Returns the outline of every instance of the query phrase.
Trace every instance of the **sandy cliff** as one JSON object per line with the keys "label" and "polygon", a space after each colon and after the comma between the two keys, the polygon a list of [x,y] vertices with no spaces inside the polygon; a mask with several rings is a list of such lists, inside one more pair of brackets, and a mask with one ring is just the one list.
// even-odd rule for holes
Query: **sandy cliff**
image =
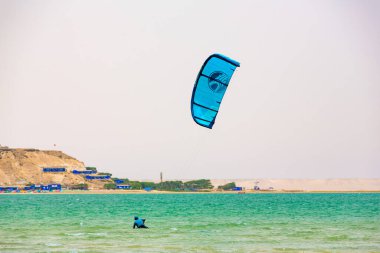
{"label": "sandy cliff", "polygon": [[[80,170],[85,170],[85,166],[84,163],[72,157],[67,155],[60,151],[45,151],[33,149],[10,149],[2,148],[0,151],[0,185],[22,186],[28,183],[39,184],[44,184],[59,183],[68,186],[82,183],[86,183],[93,188],[101,188],[104,182],[86,182],[83,176],[72,174],[71,171],[75,169]],[[66,167],[66,172],[62,173],[42,173],[42,167]]]}

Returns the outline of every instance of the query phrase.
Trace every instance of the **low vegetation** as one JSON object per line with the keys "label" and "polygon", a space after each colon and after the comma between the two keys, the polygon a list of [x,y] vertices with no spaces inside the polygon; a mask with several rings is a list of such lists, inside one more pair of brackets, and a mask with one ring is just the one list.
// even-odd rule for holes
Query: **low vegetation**
{"label": "low vegetation", "polygon": [[106,176],[112,176],[112,173],[104,172],[98,172],[97,175]]}
{"label": "low vegetation", "polygon": [[112,183],[108,183],[104,184],[104,189],[116,189],[116,184]]}
{"label": "low vegetation", "polygon": [[228,183],[224,185],[219,186],[218,189],[223,190],[232,190],[235,186],[236,188],[236,186],[235,182],[230,182],[232,183]]}
{"label": "low vegetation", "polygon": [[[185,182],[181,181],[166,181],[158,183],[143,181],[130,181],[127,179],[113,178],[114,181],[118,180],[122,180],[125,181],[121,184],[126,184],[130,185],[132,189],[138,190],[145,189],[150,188],[148,189],[167,191],[192,191],[209,190],[213,188],[213,185],[212,185],[210,180],[206,179],[194,180]],[[115,189],[113,188],[106,188],[106,183],[105,188],[106,189]]]}
{"label": "low vegetation", "polygon": [[88,190],[88,185],[84,183],[80,183],[82,184],[73,185],[69,187],[71,190]]}

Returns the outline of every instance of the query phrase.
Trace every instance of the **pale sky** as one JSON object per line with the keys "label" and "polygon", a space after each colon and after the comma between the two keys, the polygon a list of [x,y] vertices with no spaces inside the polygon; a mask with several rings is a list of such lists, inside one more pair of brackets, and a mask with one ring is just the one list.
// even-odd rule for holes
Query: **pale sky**
{"label": "pale sky", "polygon": [[[100,170],[131,179],[158,179],[161,170],[165,179],[227,178],[380,178],[380,1],[322,1],[220,1],[155,1],[57,1],[8,1],[0,0],[0,144],[9,146],[60,150]],[[213,130],[203,128],[193,122],[190,110],[191,93],[198,71],[206,58],[216,51],[242,63],[236,71],[225,96]]]}

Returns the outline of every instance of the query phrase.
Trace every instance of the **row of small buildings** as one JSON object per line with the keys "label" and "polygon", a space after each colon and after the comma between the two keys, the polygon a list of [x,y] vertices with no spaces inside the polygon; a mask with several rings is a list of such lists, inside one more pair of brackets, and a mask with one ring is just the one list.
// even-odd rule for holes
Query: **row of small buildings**
{"label": "row of small buildings", "polygon": [[[10,186],[0,186],[0,193],[11,192],[41,192],[62,191],[62,185],[60,184],[37,185],[33,184],[34,185],[29,185],[24,187]],[[97,171],[95,167],[86,167],[86,170],[72,170],[71,173],[78,175],[83,175],[85,179],[89,181],[100,180],[110,180],[112,175],[96,175]],[[63,167],[46,167],[42,168],[42,173],[62,173],[67,172],[67,169]],[[116,180],[116,189],[131,189],[131,185],[122,185],[123,180]]]}
{"label": "row of small buildings", "polygon": [[[85,175],[85,179],[88,180],[107,180],[111,179],[111,176],[109,175],[91,175],[93,174],[97,174],[97,171],[95,167],[94,169],[88,170],[90,169],[82,170],[73,170],[72,173],[78,175]],[[63,167],[58,168],[56,167],[52,167],[54,168],[48,167],[50,168],[43,168],[43,172],[46,173],[60,173],[68,171]]]}
{"label": "row of small buildings", "polygon": [[[20,188],[15,186],[6,186],[4,187],[0,186],[0,192],[9,192],[32,191],[40,191],[44,192],[49,191],[61,191],[63,187],[59,184],[51,184],[47,185],[35,185],[25,186],[24,188]],[[95,167],[86,167],[86,170],[72,170],[71,173],[78,175],[82,175],[87,181],[102,180],[110,180],[112,175],[108,174],[102,175],[97,175],[98,173]],[[46,167],[42,168],[42,173],[62,173],[67,172],[67,169],[64,167]],[[131,185],[123,184],[125,180],[118,179],[112,180],[115,184],[116,189],[132,189]],[[240,192],[246,189],[243,187],[236,186],[230,190]],[[254,188],[254,190],[261,190],[257,185]],[[148,188],[143,188],[147,191],[150,191],[151,189],[149,186]]]}
{"label": "row of small buildings", "polygon": [[41,185],[37,185],[33,184],[33,185],[26,186],[24,187],[8,186],[2,187],[4,186],[0,186],[0,193],[11,192],[22,192],[20,191],[30,192],[34,191],[41,192],[46,192],[61,191],[62,189],[62,188],[61,184],[55,184]]}
{"label": "row of small buildings", "polygon": [[[96,180],[109,180],[111,179],[111,175],[93,175],[98,173],[95,167],[86,167],[86,170],[73,170],[72,173],[78,175],[83,175],[85,179],[89,181]],[[57,173],[66,172],[66,168],[61,167],[63,168],[43,168],[43,172],[48,173]],[[116,188],[119,189],[131,189],[131,185],[123,185],[121,184],[125,181],[121,180],[115,180]]]}

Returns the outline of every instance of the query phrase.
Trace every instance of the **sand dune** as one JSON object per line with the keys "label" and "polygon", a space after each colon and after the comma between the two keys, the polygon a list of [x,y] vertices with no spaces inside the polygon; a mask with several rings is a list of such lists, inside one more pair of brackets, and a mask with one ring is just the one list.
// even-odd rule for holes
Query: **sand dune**
{"label": "sand dune", "polygon": [[275,190],[298,191],[296,190],[303,191],[380,191],[380,179],[215,179],[211,180],[212,184],[217,187],[217,186],[232,182],[235,182],[237,186],[241,186],[247,189],[252,189],[256,185],[260,187],[260,189],[268,189],[271,187]]}

